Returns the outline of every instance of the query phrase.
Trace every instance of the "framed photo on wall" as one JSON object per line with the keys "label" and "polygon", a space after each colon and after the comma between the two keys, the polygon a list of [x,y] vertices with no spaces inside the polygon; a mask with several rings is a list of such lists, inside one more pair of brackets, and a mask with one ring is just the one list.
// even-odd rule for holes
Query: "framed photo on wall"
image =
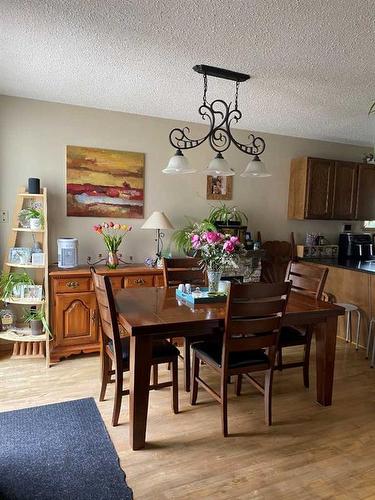
{"label": "framed photo on wall", "polygon": [[231,200],[233,196],[233,176],[207,176],[207,200]]}

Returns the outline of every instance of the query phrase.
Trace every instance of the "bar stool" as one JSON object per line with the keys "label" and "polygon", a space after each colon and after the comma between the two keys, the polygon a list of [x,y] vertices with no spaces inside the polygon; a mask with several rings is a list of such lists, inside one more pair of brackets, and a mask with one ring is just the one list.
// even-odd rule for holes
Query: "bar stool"
{"label": "bar stool", "polygon": [[[372,327],[375,322],[375,318],[372,318],[369,323],[368,333],[367,344],[366,355],[366,359],[370,358],[369,357],[371,343],[372,333]],[[373,345],[371,361],[370,366],[372,368],[374,367],[375,357],[375,339],[373,339]]]}
{"label": "bar stool", "polygon": [[336,303],[336,305],[343,307],[345,310],[346,333],[345,338],[346,342],[351,342],[352,338],[351,329],[351,313],[356,311],[357,317],[356,341],[356,350],[358,350],[360,330],[361,317],[361,313],[359,309],[356,305],[348,303]]}

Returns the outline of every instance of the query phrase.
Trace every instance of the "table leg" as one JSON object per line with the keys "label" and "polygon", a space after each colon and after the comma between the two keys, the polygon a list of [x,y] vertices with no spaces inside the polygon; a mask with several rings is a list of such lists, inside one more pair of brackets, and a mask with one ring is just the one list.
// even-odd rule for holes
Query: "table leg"
{"label": "table leg", "polygon": [[150,375],[152,351],[152,342],[150,336],[132,336],[130,340],[130,378],[129,411],[130,426],[129,427],[129,437],[130,445],[133,450],[141,449],[145,447],[146,432],[149,392]]}
{"label": "table leg", "polygon": [[315,334],[316,336],[316,369],[317,377],[316,381],[317,387],[317,402],[324,406],[330,406],[332,403],[333,381],[337,330],[337,316],[333,317],[328,317],[325,322],[316,326]]}

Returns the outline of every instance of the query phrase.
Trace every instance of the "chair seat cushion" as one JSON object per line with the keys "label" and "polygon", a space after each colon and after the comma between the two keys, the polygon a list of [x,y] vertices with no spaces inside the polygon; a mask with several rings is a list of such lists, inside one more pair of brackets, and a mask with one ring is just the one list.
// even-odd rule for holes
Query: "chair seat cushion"
{"label": "chair seat cushion", "polygon": [[[269,364],[269,358],[262,348],[257,350],[232,352],[229,354],[228,367],[231,368],[237,368],[262,364]],[[205,342],[199,342],[192,344],[192,348],[206,357],[211,359],[218,367],[221,367],[222,347],[222,343],[216,342],[203,341]]]}
{"label": "chair seat cushion", "polygon": [[[169,342],[165,340],[159,340],[153,342],[152,351],[152,356],[153,360],[161,359],[168,357],[172,358],[178,356],[179,352],[177,348]],[[130,342],[130,337],[121,338],[122,354],[122,359],[124,364],[127,365],[129,364]],[[113,344],[111,340],[108,344],[109,349],[113,352]]]}
{"label": "chair seat cushion", "polygon": [[282,348],[282,346],[287,346],[302,345],[306,344],[306,330],[297,328],[290,326],[283,326],[280,331],[279,344]]}

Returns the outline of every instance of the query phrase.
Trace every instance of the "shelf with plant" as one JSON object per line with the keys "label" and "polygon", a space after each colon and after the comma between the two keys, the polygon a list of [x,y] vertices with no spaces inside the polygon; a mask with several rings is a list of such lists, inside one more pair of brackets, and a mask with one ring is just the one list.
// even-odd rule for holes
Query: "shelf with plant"
{"label": "shelf with plant", "polygon": [[[31,206],[23,209],[19,212],[18,219],[22,227],[28,229],[32,231],[39,231],[44,229],[44,215],[42,209],[35,206]],[[25,226],[25,224],[29,224],[29,227]]]}
{"label": "shelf with plant", "polygon": [[248,221],[248,217],[243,211],[239,210],[236,206],[232,207],[228,207],[225,203],[221,203],[220,206],[212,208],[208,218],[210,222],[218,227],[223,226],[236,226],[247,225]]}
{"label": "shelf with plant", "polygon": [[19,296],[19,287],[22,285],[35,285],[33,279],[25,272],[11,272],[9,273],[2,273],[0,276],[0,297],[3,302],[7,302],[16,301]]}
{"label": "shelf with plant", "polygon": [[45,315],[44,305],[40,306],[42,307],[38,308],[25,309],[24,312],[23,320],[25,324],[29,325],[31,333],[31,335],[36,336],[42,335],[44,333],[48,334],[51,338],[52,335]]}

